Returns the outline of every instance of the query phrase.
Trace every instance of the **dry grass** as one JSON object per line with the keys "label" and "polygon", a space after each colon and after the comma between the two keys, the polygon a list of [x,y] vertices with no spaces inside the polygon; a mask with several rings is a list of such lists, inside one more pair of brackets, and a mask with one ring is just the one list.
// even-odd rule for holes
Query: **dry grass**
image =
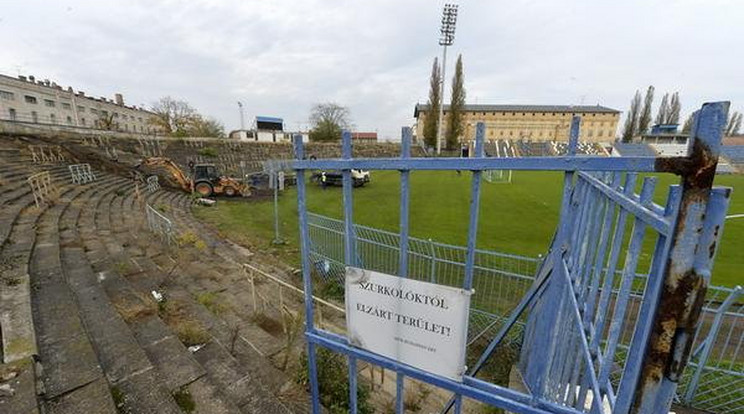
{"label": "dry grass", "polygon": [[158,308],[160,316],[163,320],[177,335],[181,342],[188,346],[196,345],[205,343],[210,339],[210,335],[202,325],[197,321],[189,318],[182,302],[175,300],[166,300],[160,303]]}
{"label": "dry grass", "polygon": [[157,306],[154,301],[142,294],[133,292],[132,294],[124,296],[118,296],[113,298],[112,302],[117,311],[128,324],[147,316],[154,315],[157,313]]}
{"label": "dry grass", "polygon": [[196,300],[201,304],[206,307],[209,311],[216,315],[221,315],[229,309],[229,306],[222,301],[221,301],[216,292],[206,292],[195,295]]}

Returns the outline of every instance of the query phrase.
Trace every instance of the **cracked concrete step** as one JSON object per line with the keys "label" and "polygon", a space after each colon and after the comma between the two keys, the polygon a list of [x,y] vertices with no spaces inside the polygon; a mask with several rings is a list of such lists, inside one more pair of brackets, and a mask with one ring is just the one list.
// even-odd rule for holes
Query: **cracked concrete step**
{"label": "cracked concrete step", "polygon": [[[179,410],[169,391],[160,385],[160,378],[144,351],[138,344],[131,331],[112,304],[92,268],[82,248],[63,247],[61,251],[65,272],[76,296],[81,316],[104,372],[110,383],[119,388],[123,396],[129,397],[124,404],[127,409],[139,413],[153,412],[178,413]],[[77,223],[83,208],[75,206],[69,209],[66,221],[75,228],[68,237],[79,239],[77,232]],[[124,185],[120,180],[117,186],[99,192],[88,199],[88,206],[97,204],[103,195]],[[86,209],[85,212],[95,214],[95,209]],[[78,239],[78,245],[83,243]]]}
{"label": "cracked concrete step", "polygon": [[290,409],[277,399],[257,378],[254,372],[247,372],[235,358],[218,342],[213,340],[194,353],[197,360],[206,368],[209,375],[236,403],[244,413],[291,413]]}
{"label": "cracked concrete step", "polygon": [[[220,387],[215,384],[208,378],[204,378],[206,371],[160,318],[154,315],[147,315],[130,321],[131,326],[138,340],[145,350],[153,363],[163,375],[170,389],[175,390],[185,387],[192,395],[197,406],[197,411],[205,413],[238,412],[238,408],[224,393]],[[123,302],[126,301],[131,307],[142,309],[147,307],[136,303],[149,300],[149,290],[142,291],[138,294],[124,278],[112,273],[103,278],[103,284],[111,297]],[[97,222],[99,228],[107,229],[111,227],[111,222],[117,223],[109,216],[96,215],[100,218]],[[108,212],[112,215],[122,212],[116,207],[111,207]],[[115,232],[115,234],[124,235],[124,232]],[[127,247],[127,253],[132,249]]]}
{"label": "cracked concrete step", "polygon": [[[92,186],[73,188],[69,197],[62,198],[64,202],[57,204],[43,213],[37,228],[37,239],[31,256],[30,269],[32,284],[32,306],[40,359],[44,368],[42,376],[47,408],[53,412],[83,412],[90,407],[98,407],[105,412],[115,412],[106,408],[113,408],[113,403],[94,350],[88,338],[79,315],[74,296],[64,278],[60,259],[58,226],[59,218],[65,207],[75,200],[79,195],[91,190]],[[105,387],[105,392],[101,391],[101,386]]]}
{"label": "cracked concrete step", "polygon": [[[4,282],[0,285],[0,328],[3,333],[3,358],[5,362],[21,359],[37,353],[37,341],[35,333],[31,300],[31,282],[29,274],[31,254],[36,242],[36,233],[35,229],[42,214],[42,210],[28,209],[21,212],[13,221],[13,226],[8,236],[9,243],[0,251],[0,257],[6,265],[3,271]],[[63,201],[67,194],[70,190],[66,190],[63,194]]]}

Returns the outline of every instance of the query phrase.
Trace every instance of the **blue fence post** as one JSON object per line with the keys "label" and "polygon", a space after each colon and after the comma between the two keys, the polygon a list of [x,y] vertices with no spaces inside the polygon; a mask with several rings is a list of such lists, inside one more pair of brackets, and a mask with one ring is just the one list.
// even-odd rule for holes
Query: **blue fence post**
{"label": "blue fence post", "polygon": [[[352,193],[353,185],[350,169],[344,169],[342,172],[344,219],[344,261],[347,266],[356,266],[356,260],[355,243],[353,219],[353,204]],[[348,362],[350,413],[357,414],[357,365],[356,358],[352,355],[348,355]],[[342,131],[342,159],[352,159],[352,145],[351,132],[347,131]]]}
{"label": "blue fence post", "polygon": [[[691,164],[681,181],[682,191],[680,203],[664,255],[670,258],[657,275],[651,275],[638,317],[637,328],[633,336],[621,382],[617,392],[618,398],[616,408],[619,412],[655,413],[665,410],[674,395],[679,375],[687,362],[708,282],[706,278],[710,271],[710,259],[702,261],[695,253],[696,249],[707,250],[714,247],[701,245],[701,233],[695,230],[703,227],[720,150],[721,140],[728,113],[729,102],[705,103],[694,116],[690,134]],[[717,211],[707,214],[721,214]]]}
{"label": "blue fence post", "polygon": [[[315,332],[313,305],[311,271],[309,260],[310,250],[308,228],[307,213],[305,173],[303,169],[296,170],[297,182],[298,211],[300,239],[300,249],[302,268],[303,282],[305,305],[305,327],[306,334]],[[311,405],[313,414],[320,414],[319,393],[319,389],[318,385],[315,344],[308,340],[308,361],[309,377],[311,392]],[[304,152],[302,135],[294,135],[294,146],[295,156],[298,161],[304,159]]]}
{"label": "blue fence post", "polygon": [[[400,215],[400,241],[399,274],[400,277],[408,277],[408,259],[409,237],[410,193],[409,183],[410,175],[410,170],[400,170],[401,182]],[[404,414],[404,375],[397,371],[396,378],[396,413]],[[410,127],[403,127],[401,134],[401,159],[409,159],[411,155],[411,148],[412,132]]]}

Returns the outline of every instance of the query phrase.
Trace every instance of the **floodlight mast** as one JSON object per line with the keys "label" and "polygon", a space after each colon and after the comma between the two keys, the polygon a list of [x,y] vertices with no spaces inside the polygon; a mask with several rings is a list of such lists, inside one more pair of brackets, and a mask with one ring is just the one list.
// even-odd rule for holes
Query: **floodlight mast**
{"label": "floodlight mast", "polygon": [[445,74],[447,47],[453,45],[457,17],[458,9],[458,5],[448,3],[444,5],[440,33],[439,45],[443,47],[443,54],[441,67],[440,90],[440,96],[439,115],[437,133],[437,155],[441,154],[442,129],[443,121]]}
{"label": "floodlight mast", "polygon": [[237,102],[239,107],[240,117],[241,131],[243,131],[245,130],[244,119],[243,106],[242,102],[239,101]]}

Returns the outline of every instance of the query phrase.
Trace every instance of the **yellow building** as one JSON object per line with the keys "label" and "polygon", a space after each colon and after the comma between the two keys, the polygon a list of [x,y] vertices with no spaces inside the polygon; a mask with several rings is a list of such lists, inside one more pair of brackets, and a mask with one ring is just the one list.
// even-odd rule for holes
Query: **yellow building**
{"label": "yellow building", "polygon": [[[587,142],[612,142],[615,138],[620,111],[602,106],[536,105],[479,105],[465,105],[464,117],[465,129],[464,135],[460,137],[460,141],[472,141],[475,136],[475,127],[478,122],[484,122],[486,126],[486,140],[501,139],[543,141],[567,141],[571,119],[573,115],[581,116],[580,140]],[[414,113],[416,120],[416,139],[423,139],[424,124],[429,112],[429,104],[417,104]],[[443,128],[447,125],[449,105],[445,105]]]}

